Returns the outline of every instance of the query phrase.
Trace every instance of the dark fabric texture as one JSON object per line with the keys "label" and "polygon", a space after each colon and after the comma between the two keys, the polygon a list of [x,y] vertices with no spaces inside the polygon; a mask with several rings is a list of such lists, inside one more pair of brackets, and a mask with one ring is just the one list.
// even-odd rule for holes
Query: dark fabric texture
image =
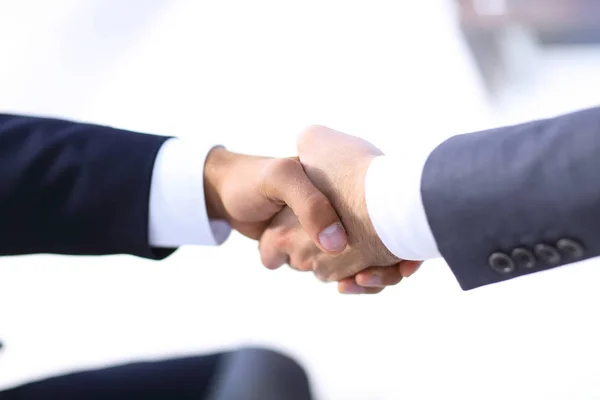
{"label": "dark fabric texture", "polygon": [[149,193],[154,162],[159,149],[167,137],[142,134],[101,126],[51,119],[0,114],[0,222],[0,255],[47,253],[85,255],[129,254],[152,259],[164,258],[173,251],[166,249],[152,249],[148,242]]}
{"label": "dark fabric texture", "polygon": [[[463,289],[471,289],[600,255],[600,108],[594,108],[554,118],[507,127],[452,137],[436,148],[426,161],[421,184],[421,191],[427,217],[438,247]],[[510,256],[501,261],[510,264],[513,257],[521,256],[521,267],[518,259],[513,260],[517,267],[503,274],[491,267],[490,256],[497,252]],[[560,251],[561,239],[576,241],[583,249],[583,253],[574,258]],[[523,254],[534,254],[529,264],[522,260]],[[560,257],[551,257],[547,254],[558,249]]]}
{"label": "dark fabric texture", "polygon": [[308,377],[302,367],[292,359],[277,352],[256,348],[231,353],[224,357],[217,374],[210,394],[206,400],[307,400],[312,398]]}
{"label": "dark fabric texture", "polygon": [[0,400],[80,400],[133,400],[137,399],[162,400],[311,400],[311,395],[307,377],[302,367],[290,358],[274,351],[251,348],[231,352],[153,362],[136,363],[97,370],[79,372],[28,384],[0,393]]}

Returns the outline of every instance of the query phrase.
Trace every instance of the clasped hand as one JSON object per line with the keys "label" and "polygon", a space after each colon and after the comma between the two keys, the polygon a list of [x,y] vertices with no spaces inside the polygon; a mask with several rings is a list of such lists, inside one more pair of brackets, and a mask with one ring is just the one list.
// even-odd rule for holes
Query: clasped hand
{"label": "clasped hand", "polygon": [[215,148],[208,156],[205,168],[205,197],[210,218],[227,220],[232,227],[247,237],[258,240],[262,262],[268,269],[275,269],[285,264],[300,271],[311,271],[322,281],[337,281],[341,293],[378,293],[386,287],[398,283],[417,269],[421,262],[401,260],[389,252],[378,236],[370,220],[365,200],[365,175],[372,159],[383,154],[380,150],[364,140],[320,126],[314,126],[305,130],[298,139],[298,157],[280,159],[243,155],[230,152],[223,148]]}

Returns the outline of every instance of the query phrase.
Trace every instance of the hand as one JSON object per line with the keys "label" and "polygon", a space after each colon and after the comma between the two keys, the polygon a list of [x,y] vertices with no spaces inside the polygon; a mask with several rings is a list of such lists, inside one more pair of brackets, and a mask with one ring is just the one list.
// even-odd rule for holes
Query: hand
{"label": "hand", "polygon": [[398,284],[403,278],[407,278],[417,271],[423,261],[413,261],[405,260],[396,265],[388,267],[373,267],[362,271],[353,277],[344,279],[338,282],[338,292],[346,294],[373,294],[378,293],[388,286],[392,286]]}
{"label": "hand", "polygon": [[360,272],[353,277],[344,279],[338,282],[338,292],[348,294],[371,294],[378,293],[386,287],[396,285],[404,278],[408,278],[418,270],[424,261],[416,261],[404,260],[395,265],[387,267],[374,267],[368,268]]}
{"label": "hand", "polygon": [[[333,256],[321,252],[311,241],[300,225],[297,217],[289,208],[285,208],[274,218],[269,226],[264,232],[260,242],[261,255],[263,264],[272,270],[287,262],[292,268],[303,271],[312,271],[315,264],[328,263],[331,268],[343,268],[346,264],[350,253]],[[397,264],[389,267],[373,267],[365,269],[356,275],[338,282],[338,289],[340,293],[351,294],[373,294],[381,292],[385,287],[398,284],[403,277],[407,277],[414,273],[421,263],[417,261],[402,261]]]}
{"label": "hand", "polygon": [[232,228],[253,239],[259,239],[273,217],[287,205],[296,213],[300,224],[317,247],[326,253],[335,254],[342,252],[347,245],[347,237],[338,216],[327,198],[311,183],[297,159],[277,159],[232,153],[223,148],[215,148],[208,154],[204,171],[205,198],[210,219],[223,219],[229,222]]}
{"label": "hand", "polygon": [[287,236],[284,228],[287,224],[276,219],[272,222],[280,227],[279,231],[266,237],[260,244],[264,244],[262,257],[264,265],[273,265],[289,256],[292,264],[297,268],[305,270],[313,270],[318,278],[325,281],[338,281],[348,278],[369,267],[389,266],[398,264],[401,260],[390,253],[380,239],[371,223],[366,206],[364,182],[367,169],[373,158],[382,155],[381,151],[366,141],[324,127],[314,126],[304,131],[298,141],[298,155],[306,173],[315,186],[325,194],[330,200],[345,226],[348,237],[348,247],[341,253],[333,257],[322,254],[308,252],[302,242],[291,241]]}

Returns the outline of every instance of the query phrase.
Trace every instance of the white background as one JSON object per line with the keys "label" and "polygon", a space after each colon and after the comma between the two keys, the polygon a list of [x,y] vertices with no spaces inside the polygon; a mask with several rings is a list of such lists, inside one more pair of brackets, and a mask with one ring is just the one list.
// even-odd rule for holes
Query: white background
{"label": "white background", "polygon": [[[508,94],[500,114],[492,111],[457,29],[451,10],[444,1],[199,1],[0,0],[0,110],[60,116],[201,141],[222,143],[237,151],[274,155],[293,155],[295,135],[306,125],[318,123],[363,136],[392,154],[410,151],[459,132],[594,104],[599,80],[586,80],[600,63],[594,58],[571,65],[578,74],[564,74],[563,57],[548,56],[540,84]],[[4,258],[0,264],[0,335],[6,347],[0,354],[0,385],[7,386],[60,373],[130,361],[200,353],[237,344],[258,343],[284,349],[305,364],[321,399],[594,399],[599,397],[600,326],[596,322],[600,272],[593,261],[463,293],[443,261],[428,262],[412,279],[375,297],[345,297],[308,275],[286,270],[271,272],[260,267],[256,244],[235,235],[220,248],[184,248],[162,263],[125,257],[79,258],[44,256]]]}

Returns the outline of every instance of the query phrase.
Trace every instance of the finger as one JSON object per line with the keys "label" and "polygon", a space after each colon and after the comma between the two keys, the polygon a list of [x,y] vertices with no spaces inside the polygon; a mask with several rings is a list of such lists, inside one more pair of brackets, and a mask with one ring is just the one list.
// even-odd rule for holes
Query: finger
{"label": "finger", "polygon": [[422,265],[423,261],[414,261],[406,260],[399,263],[398,268],[402,276],[406,278],[410,277],[413,274],[418,270],[421,265]]}
{"label": "finger", "polygon": [[297,219],[290,209],[286,207],[275,216],[268,227],[265,229],[260,238],[259,245],[261,260],[264,266],[269,269],[276,269],[289,262],[289,255],[287,251],[287,243],[292,233],[288,226]]}
{"label": "finger", "polygon": [[288,264],[291,268],[302,271],[307,271],[312,270],[312,260],[316,254],[323,254],[320,249],[316,247],[299,225],[298,219],[289,207],[284,207],[271,221],[269,226],[265,229],[260,239],[259,248],[263,265],[270,269],[275,269],[284,264]]}
{"label": "finger", "polygon": [[274,270],[289,262],[289,258],[287,254],[278,250],[278,249],[272,246],[263,245],[262,240],[259,245],[259,248],[261,259],[262,264],[268,269]]}
{"label": "finger", "polygon": [[314,256],[313,271],[316,278],[324,282],[334,282],[343,280],[347,278],[354,278],[356,274],[367,267],[359,261],[360,257],[353,248],[340,254],[334,255],[328,255],[322,252]]}
{"label": "finger", "polygon": [[348,278],[338,282],[338,291],[343,294],[376,294],[381,292],[385,287],[364,287],[359,285],[355,282],[353,278]]}
{"label": "finger", "polygon": [[399,268],[399,264],[387,267],[370,267],[358,273],[355,277],[355,282],[359,285],[365,287],[382,287],[396,285],[401,281],[403,277]]}
{"label": "finger", "polygon": [[321,252],[314,245],[313,243],[309,241],[304,232],[300,233],[304,236],[299,242],[299,248],[298,248],[290,254],[290,258],[288,264],[294,269],[300,271],[313,271],[314,267],[314,252]]}
{"label": "finger", "polygon": [[290,158],[272,160],[267,163],[263,171],[263,189],[266,196],[276,201],[284,202],[294,211],[302,227],[313,241],[323,252],[337,254],[344,250],[347,244],[347,237],[345,231],[337,214],[327,197],[316,188],[308,178],[298,160]]}

